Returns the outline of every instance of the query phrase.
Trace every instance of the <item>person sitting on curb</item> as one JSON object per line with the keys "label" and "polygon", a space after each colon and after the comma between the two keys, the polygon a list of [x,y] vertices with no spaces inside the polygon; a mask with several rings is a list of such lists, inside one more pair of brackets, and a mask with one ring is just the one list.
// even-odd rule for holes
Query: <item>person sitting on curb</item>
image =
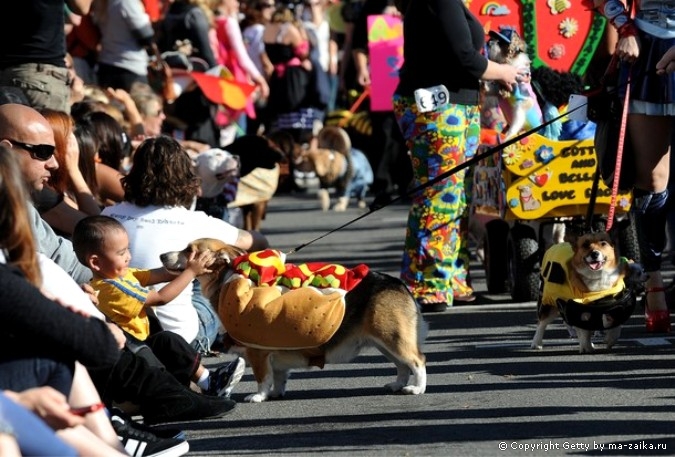
{"label": "person sitting on curb", "polygon": [[[202,253],[197,257],[193,254],[190,258],[186,269],[176,276],[164,268],[148,269],[128,268],[131,258],[128,235],[123,225],[115,219],[107,216],[91,216],[83,219],[76,225],[73,235],[73,246],[80,262],[92,270],[94,277],[90,284],[98,294],[98,308],[110,319],[123,329],[127,338],[127,345],[133,348],[147,346],[177,379],[187,386],[191,380],[207,394],[228,397],[244,373],[245,363],[241,357],[212,371],[202,365],[199,353],[180,336],[170,331],[152,331],[149,314],[154,314],[151,307],[164,305],[172,300],[198,276],[210,272],[208,266],[213,263],[213,253]],[[147,286],[167,282],[165,286],[158,290],[147,289]]]}
{"label": "person sitting on curb", "polygon": [[[86,348],[96,348],[97,359],[85,364],[105,404],[129,402],[139,405],[139,412],[146,424],[221,417],[231,412],[237,404],[231,399],[201,395],[182,384],[157,360],[153,362],[126,348],[116,350],[115,355],[106,359],[102,351],[102,342],[94,337]],[[15,103],[0,104],[0,145],[18,157],[22,178],[31,191],[40,191],[49,177],[55,161],[53,157],[54,139],[50,125],[38,111],[26,105]],[[57,292],[62,291],[66,280],[71,280],[82,286],[92,278],[91,271],[79,263],[73,251],[70,241],[56,235],[26,198],[29,225],[36,241],[37,250],[55,263],[63,275]],[[19,344],[25,349],[32,348],[43,350],[54,345],[44,344],[44,338],[51,338],[62,345],[68,338],[83,334],[81,328],[71,335],[74,323],[65,318],[59,325],[54,325],[55,320],[34,317],[45,315],[43,310],[26,307],[9,306],[14,322],[7,316],[1,320],[12,333],[19,333],[27,339]],[[48,300],[36,289],[30,290],[25,282],[8,274],[6,286],[0,291],[4,297],[0,303],[17,304],[19,295],[38,304]],[[22,141],[26,148],[13,143],[9,139]],[[97,302],[95,295],[89,294],[89,302]],[[121,331],[116,325],[109,323],[108,328]],[[44,278],[52,278],[55,273],[50,271]],[[20,325],[25,325],[25,330],[20,331]],[[73,283],[74,292],[78,291]],[[137,437],[139,430],[134,429]],[[92,346],[94,340],[99,342]],[[92,303],[95,312],[99,313]],[[78,320],[75,313],[73,319]]]}

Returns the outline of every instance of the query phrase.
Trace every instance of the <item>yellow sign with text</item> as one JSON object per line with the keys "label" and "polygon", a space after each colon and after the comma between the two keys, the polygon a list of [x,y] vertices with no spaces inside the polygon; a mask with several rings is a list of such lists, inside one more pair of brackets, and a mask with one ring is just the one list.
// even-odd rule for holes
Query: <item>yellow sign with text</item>
{"label": "yellow sign with text", "polygon": [[[585,215],[591,198],[594,175],[597,167],[597,158],[592,140],[575,141],[553,141],[540,135],[534,134],[506,148],[502,153],[503,176],[506,187],[506,219],[516,219],[529,220],[547,217],[559,217]],[[607,214],[611,201],[611,190],[600,180],[594,210],[594,214]],[[630,192],[619,193],[616,200],[617,212],[627,212],[630,207]]]}

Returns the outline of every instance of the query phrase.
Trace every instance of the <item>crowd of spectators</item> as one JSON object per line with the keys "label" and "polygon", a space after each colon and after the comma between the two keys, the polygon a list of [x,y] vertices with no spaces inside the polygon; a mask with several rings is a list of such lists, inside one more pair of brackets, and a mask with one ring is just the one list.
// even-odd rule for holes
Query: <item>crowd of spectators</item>
{"label": "crowd of spectators", "polygon": [[[180,456],[190,449],[182,431],[154,426],[169,421],[222,417],[236,406],[228,396],[243,373],[243,360],[238,359],[211,370],[200,364],[201,357],[214,351],[223,332],[215,313],[189,273],[148,290],[150,284],[171,279],[161,272],[157,254],[169,241],[182,248],[197,232],[226,240],[246,250],[268,247],[264,235],[193,209],[200,188],[189,158],[212,148],[226,148],[233,139],[242,135],[284,138],[299,146],[312,142],[327,120],[328,113],[349,108],[357,93],[370,83],[363,61],[367,46],[359,40],[358,76],[352,58],[352,31],[365,24],[359,13],[364,3],[384,13],[389,2],[312,0],[285,3],[266,0],[28,0],[12,3],[4,12],[19,32],[0,31],[0,258],[0,282],[4,283],[0,305],[1,332],[5,350],[0,358],[0,455],[84,455]],[[116,233],[128,233],[128,244],[115,251],[110,239],[97,240],[100,246],[77,258],[71,242],[79,227],[95,219],[121,222]],[[234,106],[216,98],[191,76],[195,70],[255,87],[245,103]],[[396,162],[378,143],[367,139],[359,145],[378,173],[374,192],[403,192],[407,183],[376,164]],[[176,98],[167,98],[148,69],[157,49],[171,65]],[[174,220],[176,232],[166,231],[160,241],[146,225],[158,215]],[[290,166],[293,147],[282,147]],[[362,187],[356,197],[362,202],[367,192]],[[295,189],[291,175],[285,190]],[[206,258],[195,269],[207,268]],[[120,295],[124,283],[132,287]],[[143,334],[133,333],[139,324]]]}
{"label": "crowd of spectators", "polygon": [[[89,455],[180,456],[190,449],[182,431],[155,426],[164,422],[223,417],[236,406],[229,396],[244,371],[241,358],[211,369],[201,364],[202,357],[218,350],[223,328],[194,276],[208,267],[208,259],[193,259],[191,270],[174,279],[161,270],[158,254],[168,249],[181,249],[197,237],[216,237],[246,250],[265,249],[269,242],[259,230],[261,214],[250,229],[234,221],[226,206],[236,201],[236,188],[224,186],[218,216],[195,208],[201,183],[191,159],[205,152],[234,145],[240,138],[265,138],[265,144],[283,154],[275,169],[277,182],[259,193],[302,191],[294,176],[294,153],[311,144],[344,152],[353,181],[341,187],[337,206],[344,208],[352,196],[364,209],[366,196],[374,197],[371,208],[407,193],[412,177],[411,159],[393,111],[371,111],[367,100],[358,108],[368,115],[368,128],[352,126],[353,109],[370,87],[367,16],[377,14],[400,14],[392,0],[24,0],[5,2],[3,13],[11,27],[0,28],[0,341],[0,455]],[[104,238],[91,240],[77,258],[71,241],[93,220],[103,224]],[[348,139],[333,131],[342,148],[325,143],[331,124],[343,126]],[[358,162],[367,161],[373,177],[355,172]],[[171,79],[157,67],[158,54],[171,68]],[[655,309],[665,327],[670,328],[667,310]],[[647,292],[665,292],[659,285]],[[468,284],[464,296],[474,297]],[[246,205],[260,202],[242,198]]]}

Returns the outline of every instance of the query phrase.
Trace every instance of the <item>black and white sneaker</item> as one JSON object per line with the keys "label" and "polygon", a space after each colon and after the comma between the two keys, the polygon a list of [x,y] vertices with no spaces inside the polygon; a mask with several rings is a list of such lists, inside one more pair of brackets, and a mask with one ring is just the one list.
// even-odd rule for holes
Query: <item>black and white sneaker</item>
{"label": "black and white sneaker", "polygon": [[140,431],[150,433],[161,439],[166,439],[173,438],[181,440],[185,440],[186,436],[184,431],[178,428],[174,428],[162,426],[151,426],[133,420],[129,414],[117,407],[113,407],[109,409],[109,415],[111,418],[116,417],[115,421],[118,423],[123,422],[128,426]]}
{"label": "black and white sneaker", "polygon": [[[112,414],[110,419],[114,429],[126,452],[133,457],[178,457],[186,454],[189,450],[189,444],[185,439],[172,437],[162,438],[155,434],[149,427],[138,424],[120,415]],[[166,434],[173,433],[169,430]]]}
{"label": "black and white sneaker", "polygon": [[209,386],[205,393],[208,395],[229,398],[235,385],[240,381],[244,373],[246,365],[244,360],[242,357],[238,357],[237,359],[210,372],[209,379]]}

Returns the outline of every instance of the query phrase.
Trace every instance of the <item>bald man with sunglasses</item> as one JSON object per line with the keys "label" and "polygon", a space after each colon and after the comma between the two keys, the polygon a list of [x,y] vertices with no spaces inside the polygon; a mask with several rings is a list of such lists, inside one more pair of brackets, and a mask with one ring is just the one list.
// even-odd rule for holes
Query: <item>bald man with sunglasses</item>
{"label": "bald man with sunglasses", "polygon": [[64,194],[56,191],[51,187],[45,186],[59,166],[55,153],[55,140],[50,123],[36,110],[23,103],[0,104],[0,143],[17,152],[25,179],[33,196],[35,208],[39,211],[41,217],[60,235],[70,238],[75,225],[86,216],[99,214],[98,201],[78,168],[67,170],[70,182],[69,187],[77,206],[68,203],[64,198]]}
{"label": "bald man with sunglasses", "polygon": [[[55,147],[54,135],[51,127],[47,120],[36,110],[26,105],[15,103],[0,104],[0,143],[9,148],[20,157],[20,163],[24,178],[31,191],[41,191],[54,170],[58,169],[58,164],[54,155]],[[38,242],[39,251],[56,262],[73,277],[78,284],[88,283],[92,276],[91,271],[81,265],[75,256],[71,243],[66,239],[56,235],[52,228],[42,219],[38,212],[33,206],[29,205],[33,231]]]}
{"label": "bald man with sunglasses", "polygon": [[41,191],[50,178],[52,172],[59,167],[55,155],[55,143],[53,131],[49,123],[39,112],[27,106],[16,104],[8,104],[0,106],[0,143],[16,152],[19,157],[22,170],[27,183],[31,191]]}

